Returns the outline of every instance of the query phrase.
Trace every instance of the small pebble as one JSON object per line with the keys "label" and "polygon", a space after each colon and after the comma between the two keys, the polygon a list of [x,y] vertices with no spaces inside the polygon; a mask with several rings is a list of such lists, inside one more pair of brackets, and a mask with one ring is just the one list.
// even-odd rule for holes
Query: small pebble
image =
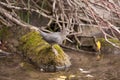
{"label": "small pebble", "polygon": [[92,77],[90,78],[95,77],[89,74],[85,76],[88,77]]}

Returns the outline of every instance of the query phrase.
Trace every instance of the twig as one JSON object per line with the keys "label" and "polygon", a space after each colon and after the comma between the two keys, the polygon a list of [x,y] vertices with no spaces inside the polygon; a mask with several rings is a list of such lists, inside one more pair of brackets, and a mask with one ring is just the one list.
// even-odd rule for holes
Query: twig
{"label": "twig", "polygon": [[7,56],[13,54],[8,52],[7,52],[0,49],[0,56]]}

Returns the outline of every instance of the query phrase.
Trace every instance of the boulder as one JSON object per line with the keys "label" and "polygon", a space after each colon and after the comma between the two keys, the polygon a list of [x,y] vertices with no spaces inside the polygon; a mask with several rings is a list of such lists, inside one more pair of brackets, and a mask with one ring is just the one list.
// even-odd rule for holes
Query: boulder
{"label": "boulder", "polygon": [[52,46],[44,40],[43,39],[41,35],[40,34],[40,33],[32,31],[21,37],[20,42],[20,50],[23,51],[24,56],[29,59],[33,63],[42,70],[45,71],[55,71],[64,70],[66,68],[70,67],[71,63],[70,61],[70,57],[63,51],[61,47],[57,44],[52,45]]}

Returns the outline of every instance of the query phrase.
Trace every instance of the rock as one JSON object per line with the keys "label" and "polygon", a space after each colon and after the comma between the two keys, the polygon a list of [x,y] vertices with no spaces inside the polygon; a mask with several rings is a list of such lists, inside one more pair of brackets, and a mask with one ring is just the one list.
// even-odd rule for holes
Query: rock
{"label": "rock", "polygon": [[[45,71],[49,71],[51,72],[56,71],[63,70],[68,67],[70,67],[71,64],[69,56],[66,54],[58,44],[55,44],[52,46],[48,43],[42,39],[42,37],[38,34],[40,33],[35,32],[31,32],[27,34],[22,37],[20,41],[20,48],[22,52],[23,50],[24,55],[28,58],[39,67],[39,68],[44,70]],[[54,53],[53,49],[53,47],[56,51]],[[55,55],[56,52],[59,55]]]}
{"label": "rock", "polygon": [[[109,43],[103,38],[99,38],[98,40],[100,41],[102,45],[101,46],[101,53],[106,54],[120,54],[120,48],[118,48]],[[115,39],[107,39],[116,45],[120,47],[120,41]]]}

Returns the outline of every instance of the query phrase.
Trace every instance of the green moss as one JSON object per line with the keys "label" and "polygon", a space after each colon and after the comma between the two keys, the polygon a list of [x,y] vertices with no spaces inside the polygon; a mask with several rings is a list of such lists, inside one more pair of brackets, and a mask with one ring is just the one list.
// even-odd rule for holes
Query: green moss
{"label": "green moss", "polygon": [[64,60],[65,56],[64,52],[61,47],[57,44],[53,45],[54,49],[57,51],[58,55],[55,55],[55,51],[54,53],[52,46],[48,43],[42,39],[42,38],[38,32],[36,32],[32,31],[34,32],[29,32],[29,33],[21,37],[21,40],[20,38],[21,43],[20,48],[26,56],[30,58],[31,60],[39,65],[42,64],[47,64],[54,61],[55,62],[59,64],[62,64],[61,61]]}
{"label": "green moss", "polygon": [[59,53],[64,53],[64,52],[58,44],[54,44],[53,46],[58,52]]}
{"label": "green moss", "polygon": [[[100,41],[103,47],[109,46],[107,47],[114,47],[103,38],[99,38],[98,40]],[[118,46],[120,46],[120,41],[117,39],[108,39],[109,41],[117,45]]]}
{"label": "green moss", "polygon": [[59,66],[60,65],[67,64],[62,62],[66,61],[67,62],[66,60],[68,60],[68,64],[69,63],[69,59],[70,59],[68,55],[64,54],[64,52],[58,44],[56,44],[52,46],[57,50],[58,54],[59,55],[55,56],[55,62],[60,64],[57,65]]}

